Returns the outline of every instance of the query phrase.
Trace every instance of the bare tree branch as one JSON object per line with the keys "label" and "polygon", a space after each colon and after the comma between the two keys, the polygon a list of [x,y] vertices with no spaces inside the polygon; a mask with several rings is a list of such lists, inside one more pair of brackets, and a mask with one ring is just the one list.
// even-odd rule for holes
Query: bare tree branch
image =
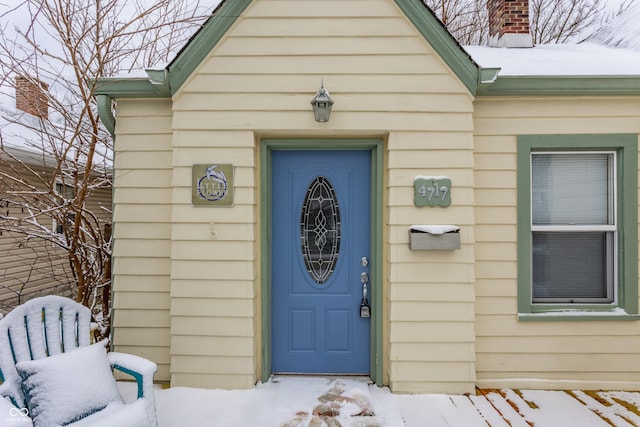
{"label": "bare tree branch", "polygon": [[[529,0],[530,26],[534,44],[577,42],[589,31],[594,31],[603,24],[628,8],[633,0],[625,0],[617,12],[607,12],[605,0]],[[486,45],[488,41],[488,23],[487,0],[422,0],[440,19],[456,39],[463,45]]]}
{"label": "bare tree branch", "polygon": [[[94,79],[122,74],[168,61],[175,47],[181,46],[207,17],[198,1],[178,0],[145,1],[141,0],[23,0],[18,6],[0,13],[4,23],[0,29],[0,86],[4,97],[15,97],[16,77],[26,78],[37,87],[47,86],[45,93],[49,113],[40,117],[0,107],[0,116],[9,125],[0,130],[0,207],[0,234],[16,236],[16,241],[25,243],[39,241],[53,253],[64,254],[76,299],[91,308],[103,325],[100,330],[108,334],[109,320],[108,312],[111,278],[111,205],[98,205],[100,194],[111,193],[112,140],[99,121],[94,95]],[[28,24],[18,28],[11,27],[11,18],[25,15],[30,17]],[[49,269],[59,269],[59,263],[51,261]]]}
{"label": "bare tree branch", "polygon": [[595,29],[605,11],[604,1],[600,0],[530,0],[530,19],[534,44],[563,43],[576,40],[587,29]]}

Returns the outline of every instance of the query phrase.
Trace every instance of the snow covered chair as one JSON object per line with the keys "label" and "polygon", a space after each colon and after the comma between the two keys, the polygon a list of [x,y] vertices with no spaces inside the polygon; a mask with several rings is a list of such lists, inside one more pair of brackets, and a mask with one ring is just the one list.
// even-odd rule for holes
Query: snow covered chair
{"label": "snow covered chair", "polygon": [[[0,320],[0,396],[0,425],[7,425],[6,420],[19,427],[30,426],[29,417],[35,427],[81,426],[157,427],[157,423],[153,390],[153,377],[157,369],[156,363],[133,355],[105,351],[106,341],[90,344],[90,331],[91,315],[89,309],[73,300],[56,296],[47,296],[33,299],[17,307]],[[124,404],[112,372],[113,368],[133,377],[137,383],[137,401]]]}

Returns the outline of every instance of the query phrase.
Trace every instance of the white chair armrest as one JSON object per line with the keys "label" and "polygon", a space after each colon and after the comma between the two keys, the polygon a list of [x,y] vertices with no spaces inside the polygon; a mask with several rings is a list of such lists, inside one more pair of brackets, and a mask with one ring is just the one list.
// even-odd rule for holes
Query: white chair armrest
{"label": "white chair armrest", "polygon": [[[20,389],[20,385],[16,385],[15,383],[5,380],[0,386],[0,399],[6,400],[14,406],[24,405],[24,402],[17,402],[14,396],[21,396],[22,394]],[[2,380],[1,376],[0,380]]]}
{"label": "white chair armrest", "polygon": [[153,377],[157,369],[157,365],[153,362],[147,359],[135,355],[115,352],[111,352],[107,355],[112,368],[131,376],[136,380],[138,387],[138,398],[153,396]]}

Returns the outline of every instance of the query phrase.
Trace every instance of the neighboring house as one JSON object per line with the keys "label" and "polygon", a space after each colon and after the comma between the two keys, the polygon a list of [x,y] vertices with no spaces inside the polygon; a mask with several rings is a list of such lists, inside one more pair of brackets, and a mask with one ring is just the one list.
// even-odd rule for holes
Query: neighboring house
{"label": "neighboring house", "polygon": [[[159,363],[157,378],[178,386],[248,388],[274,373],[363,374],[397,392],[473,393],[476,387],[640,389],[638,287],[638,136],[640,132],[640,53],[593,45],[532,47],[526,18],[527,2],[491,0],[492,39],[497,47],[461,47],[420,0],[321,1],[226,0],[165,70],[148,70],[149,78],[104,79],[98,95],[103,120],[115,129],[114,200],[114,345],[117,350],[144,355]],[[328,121],[316,121],[310,103],[315,96],[329,106],[322,84],[334,103]],[[115,119],[111,108],[112,99],[118,103]]]}
{"label": "neighboring house", "polygon": [[[11,101],[0,104],[0,136],[2,144],[0,151],[0,172],[16,178],[23,179],[44,191],[54,169],[58,164],[54,156],[46,153],[42,145],[43,134],[38,130],[49,125],[48,98],[44,92],[47,88],[45,84],[38,85],[23,77],[17,77],[15,96],[7,97]],[[17,305],[37,296],[52,294],[75,297],[75,282],[69,264],[68,253],[51,242],[9,231],[4,226],[0,232],[0,312],[7,312]],[[17,201],[16,196],[8,193],[8,186],[13,184],[15,192],[22,190],[16,181],[0,178],[0,209],[2,216],[27,218],[28,213]],[[95,192],[89,207],[105,225],[111,223],[112,187],[106,187]],[[45,215],[41,215],[37,223],[63,238],[62,224]],[[57,192],[71,198],[74,188],[69,184],[61,181],[55,184]],[[36,173],[43,179],[35,179]]]}

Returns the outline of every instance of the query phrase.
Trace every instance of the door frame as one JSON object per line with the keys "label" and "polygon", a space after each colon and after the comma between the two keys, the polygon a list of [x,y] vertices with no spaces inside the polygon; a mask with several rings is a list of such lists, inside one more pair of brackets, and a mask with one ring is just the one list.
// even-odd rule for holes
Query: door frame
{"label": "door frame", "polygon": [[260,180],[261,184],[260,199],[260,214],[261,226],[260,231],[261,273],[260,287],[261,293],[261,381],[266,382],[272,373],[271,366],[271,261],[270,250],[272,220],[271,216],[272,172],[271,157],[273,151],[286,150],[300,151],[311,150],[368,150],[371,154],[371,206],[370,257],[371,262],[370,277],[371,289],[370,293],[371,307],[370,344],[370,377],[376,384],[383,385],[383,344],[382,340],[383,326],[382,268],[383,256],[383,207],[384,143],[383,138],[370,138],[312,139],[306,138],[288,139],[266,138],[260,141]]}

